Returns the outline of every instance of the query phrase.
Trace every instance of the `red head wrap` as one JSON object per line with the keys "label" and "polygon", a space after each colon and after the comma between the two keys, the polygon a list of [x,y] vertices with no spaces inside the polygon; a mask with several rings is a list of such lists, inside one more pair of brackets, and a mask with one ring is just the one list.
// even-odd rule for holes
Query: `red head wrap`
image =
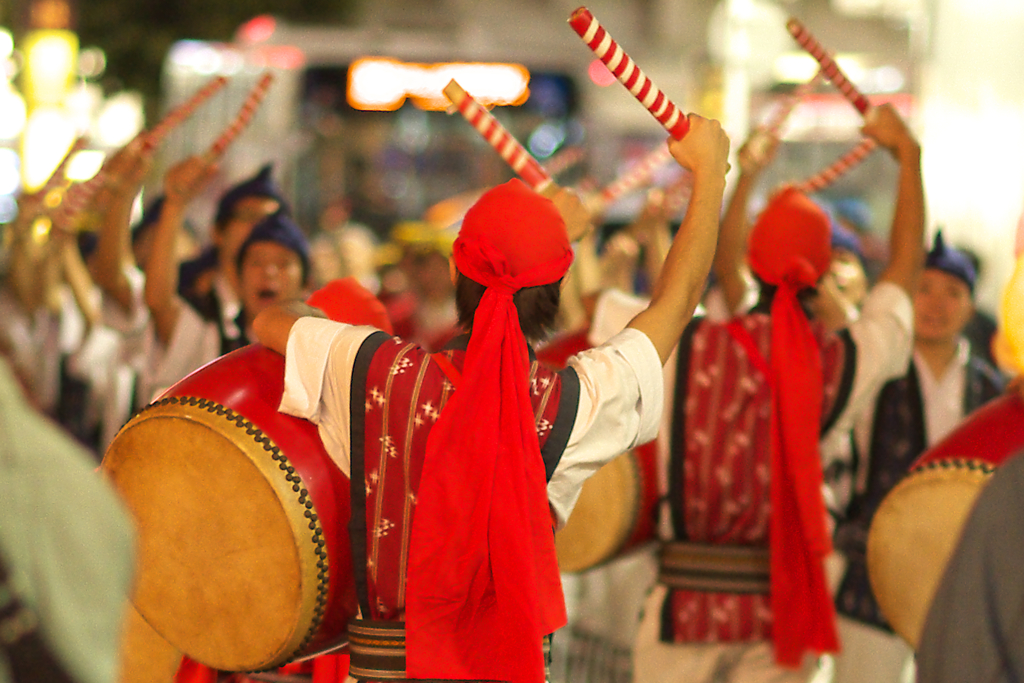
{"label": "red head wrap", "polygon": [[825,652],[838,650],[834,609],[825,581],[823,562],[831,547],[822,492],[822,470],[819,445],[823,388],[820,346],[797,298],[797,291],[815,285],[830,266],[830,222],[826,213],[800,191],[788,187],[775,196],[757,219],[750,236],[749,259],[753,271],[767,283],[778,287],[771,308],[772,329],[771,352],[772,389],[771,478],[771,600],[774,618],[773,635],[777,660],[784,665],[799,666],[805,651]]}
{"label": "red head wrap", "polygon": [[349,276],[331,281],[307,297],[306,303],[323,311],[329,319],[354,325],[369,325],[392,334],[392,325],[383,303],[353,277]]}
{"label": "red head wrap", "polygon": [[453,254],[460,273],[487,287],[475,315],[460,384],[446,405],[429,436],[411,538],[406,600],[407,674],[410,678],[492,680],[539,683],[545,680],[541,638],[565,625],[566,619],[546,490],[546,480],[528,386],[529,355],[512,296],[520,288],[555,283],[565,274],[573,258],[563,221],[553,203],[515,179],[485,193],[466,215]]}

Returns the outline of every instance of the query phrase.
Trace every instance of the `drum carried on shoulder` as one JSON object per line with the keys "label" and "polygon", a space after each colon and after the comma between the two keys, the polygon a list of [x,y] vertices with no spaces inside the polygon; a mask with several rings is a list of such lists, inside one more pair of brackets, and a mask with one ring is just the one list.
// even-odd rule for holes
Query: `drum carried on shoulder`
{"label": "drum carried on shoulder", "polygon": [[141,619],[133,620],[138,628],[149,627],[179,653],[212,668],[228,671],[260,671],[344,645],[347,623],[357,610],[347,523],[350,516],[349,481],[323,449],[315,424],[277,412],[283,391],[284,357],[256,344],[221,357],[180,381],[126,424],[108,448],[101,466],[131,511],[137,525],[137,573],[132,605]]}
{"label": "drum carried on shoulder", "polygon": [[932,599],[979,493],[997,467],[1024,447],[1024,405],[1018,396],[1007,394],[986,404],[974,412],[948,436],[923,454],[883,501],[873,519],[867,542],[867,562],[870,581],[879,606],[896,633],[916,649]]}
{"label": "drum carried on shoulder", "polygon": [[[555,543],[560,572],[569,573],[583,572],[611,561],[655,537],[658,497],[656,442],[652,441],[621,455],[607,463],[585,482],[577,502],[565,526],[556,532]],[[556,369],[564,368],[569,357],[592,346],[588,340],[586,329],[557,336],[537,351],[537,359]]]}

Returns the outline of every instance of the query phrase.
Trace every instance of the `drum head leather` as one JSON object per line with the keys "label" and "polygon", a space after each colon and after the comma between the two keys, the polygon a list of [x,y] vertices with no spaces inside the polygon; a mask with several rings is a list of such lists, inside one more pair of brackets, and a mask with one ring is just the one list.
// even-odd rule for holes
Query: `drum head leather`
{"label": "drum head leather", "polygon": [[322,617],[326,591],[326,560],[321,529],[312,503],[293,468],[271,439],[235,412],[206,399],[172,397],[150,406],[127,424],[106,452],[103,467],[130,509],[138,528],[138,570],[133,602],[140,614],[162,637],[195,660],[218,669],[234,671],[266,669],[287,660],[306,643]]}
{"label": "drum head leather", "polygon": [[867,562],[870,581],[879,606],[895,632],[916,649],[930,604],[977,496],[987,481],[992,467],[980,461],[958,460],[938,460],[913,470],[884,499],[873,520],[867,541]]}
{"label": "drum head leather", "polygon": [[638,511],[641,487],[640,474],[631,453],[625,453],[607,463],[585,482],[578,500],[565,526],[556,533],[555,542],[559,567],[562,572],[573,573],[592,568],[613,558],[628,538]]}

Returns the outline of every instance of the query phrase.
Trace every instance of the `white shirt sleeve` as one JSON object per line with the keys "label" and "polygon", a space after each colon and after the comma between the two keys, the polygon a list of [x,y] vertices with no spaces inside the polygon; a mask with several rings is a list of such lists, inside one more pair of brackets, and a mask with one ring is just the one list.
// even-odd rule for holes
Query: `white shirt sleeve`
{"label": "white shirt sleeve", "polygon": [[284,390],[279,410],[284,413],[309,420],[318,426],[319,435],[327,452],[347,477],[350,472],[350,398],[351,376],[357,352],[365,339],[377,330],[368,326],[354,326],[319,318],[308,317],[297,320],[290,331],[286,349]]}
{"label": "white shirt sleeve", "polygon": [[216,324],[206,321],[191,306],[183,305],[170,339],[166,346],[156,345],[148,367],[144,370],[145,380],[144,385],[151,394],[145,398],[150,401],[162,393],[172,385],[192,372],[220,356],[221,344],[220,335]]}
{"label": "white shirt sleeve", "polygon": [[664,384],[661,361],[653,344],[641,331],[627,328],[599,347],[585,351],[571,358],[568,365],[576,371],[580,381],[580,398],[574,425],[565,450],[548,484],[548,498],[561,526],[566,522],[579,496],[583,482],[608,461],[638,445],[653,440],[657,435],[664,405]]}
{"label": "white shirt sleeve", "polygon": [[875,286],[865,300],[859,319],[850,325],[849,330],[856,348],[856,368],[852,387],[848,402],[826,438],[833,432],[849,430],[857,419],[871,413],[881,387],[889,380],[906,373],[911,355],[913,338],[913,311],[911,299],[904,290],[895,284],[883,282]]}

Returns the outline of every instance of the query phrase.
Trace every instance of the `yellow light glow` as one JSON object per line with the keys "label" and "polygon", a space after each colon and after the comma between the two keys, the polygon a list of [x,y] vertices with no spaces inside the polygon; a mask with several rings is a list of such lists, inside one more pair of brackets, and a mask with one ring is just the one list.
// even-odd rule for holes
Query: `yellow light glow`
{"label": "yellow light glow", "polygon": [[43,217],[39,217],[34,221],[32,228],[32,233],[34,240],[38,243],[44,242],[50,231],[51,227],[51,222],[49,218]]}
{"label": "yellow light glow", "polygon": [[[790,83],[797,83],[809,81],[819,69],[819,65],[813,56],[805,52],[786,52],[776,57],[773,66],[774,75],[779,82]],[[862,61],[857,55],[840,53],[833,58],[845,76],[856,85],[864,77],[865,69]]]}
{"label": "yellow light glow", "polygon": [[54,107],[40,107],[31,113],[27,121],[22,139],[22,178],[27,191],[33,191],[42,186],[67,152],[76,137],[76,131],[74,126],[61,109]]}
{"label": "yellow light glow", "polygon": [[42,104],[56,105],[60,103],[68,89],[77,66],[78,39],[74,32],[59,30],[40,30],[31,32],[26,36],[24,50],[27,56],[24,77],[24,92],[31,105]]}
{"label": "yellow light glow", "polygon": [[0,61],[8,59],[12,56],[14,44],[11,32],[5,28],[0,28]]}
{"label": "yellow light glow", "polygon": [[71,181],[78,182],[84,181],[93,177],[99,170],[105,158],[105,154],[97,150],[82,150],[73,155],[70,159],[67,166],[66,173],[67,179]]}
{"label": "yellow light glow", "polygon": [[529,95],[529,71],[523,65],[500,63],[448,63],[430,64],[408,63],[386,58],[364,58],[354,61],[349,68],[347,98],[351,107],[362,110],[391,111],[398,109],[408,97],[420,108],[428,110],[447,110],[449,103],[442,90],[453,79],[457,80],[477,101],[486,106],[502,106],[523,104]]}
{"label": "yellow light glow", "polygon": [[27,113],[25,102],[21,95],[9,87],[9,84],[0,83],[0,139],[15,140],[24,130]]}

